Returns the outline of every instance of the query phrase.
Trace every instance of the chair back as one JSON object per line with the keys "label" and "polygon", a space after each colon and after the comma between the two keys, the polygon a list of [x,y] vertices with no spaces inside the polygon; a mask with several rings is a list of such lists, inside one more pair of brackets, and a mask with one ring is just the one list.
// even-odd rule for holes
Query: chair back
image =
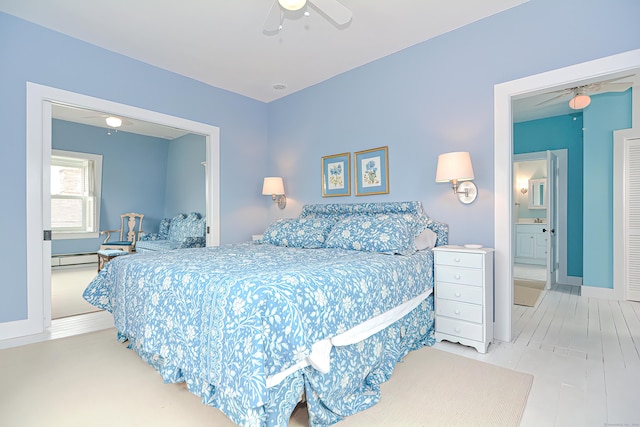
{"label": "chair back", "polygon": [[[142,226],[143,222],[144,214],[134,213],[126,213],[120,215],[121,219],[120,237],[120,241],[126,241],[133,242],[134,246],[137,239],[138,241],[143,230]],[[126,222],[126,228],[125,225],[125,220]]]}

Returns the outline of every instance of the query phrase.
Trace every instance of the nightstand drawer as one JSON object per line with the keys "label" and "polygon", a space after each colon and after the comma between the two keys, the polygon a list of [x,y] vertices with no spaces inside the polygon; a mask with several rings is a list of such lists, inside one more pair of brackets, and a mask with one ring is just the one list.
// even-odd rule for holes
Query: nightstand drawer
{"label": "nightstand drawer", "polygon": [[440,251],[435,253],[435,263],[441,265],[446,265],[458,267],[483,268],[483,255],[476,253],[448,252],[449,251]]}
{"label": "nightstand drawer", "polygon": [[436,314],[439,316],[445,316],[457,319],[464,320],[481,324],[483,323],[483,306],[481,305],[472,304],[454,301],[438,298],[436,298]]}
{"label": "nightstand drawer", "polygon": [[483,286],[483,271],[479,269],[475,269],[452,267],[437,265],[435,269],[436,282],[444,282],[477,286]]}
{"label": "nightstand drawer", "polygon": [[444,283],[439,283],[436,289],[436,297],[441,298],[475,304],[483,305],[483,291],[482,287],[478,286],[463,285],[443,282]]}
{"label": "nightstand drawer", "polygon": [[483,325],[470,323],[453,319],[440,317],[436,317],[435,324],[436,332],[442,333],[458,337],[465,338],[477,341],[484,341],[483,332]]}

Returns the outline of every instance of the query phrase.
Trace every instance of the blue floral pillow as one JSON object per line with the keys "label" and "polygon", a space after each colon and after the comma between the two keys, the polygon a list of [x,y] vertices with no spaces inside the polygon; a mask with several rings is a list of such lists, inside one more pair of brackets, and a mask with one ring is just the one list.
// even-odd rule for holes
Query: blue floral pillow
{"label": "blue floral pillow", "polygon": [[416,251],[414,243],[416,235],[414,226],[400,215],[389,215],[384,214],[373,216],[353,216],[343,219],[333,227],[327,239],[326,247],[392,254],[410,255]]}
{"label": "blue floral pillow", "polygon": [[301,248],[321,248],[325,246],[325,242],[331,228],[335,224],[335,220],[324,218],[307,219],[305,218],[288,218],[278,220],[271,224],[265,232],[262,241],[264,243],[269,243],[274,245]]}

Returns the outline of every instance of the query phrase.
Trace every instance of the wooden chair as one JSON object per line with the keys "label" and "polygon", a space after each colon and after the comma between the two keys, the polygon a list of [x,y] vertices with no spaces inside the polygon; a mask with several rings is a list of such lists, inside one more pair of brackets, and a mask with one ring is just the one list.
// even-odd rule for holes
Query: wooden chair
{"label": "wooden chair", "polygon": [[[101,235],[106,234],[107,236],[101,245],[99,250],[120,250],[129,253],[134,252],[136,243],[143,232],[142,226],[144,214],[134,213],[126,213],[120,215],[121,221],[121,225],[120,229],[114,230],[108,230],[100,231]],[[111,233],[115,233],[119,231],[119,240],[110,242]]]}

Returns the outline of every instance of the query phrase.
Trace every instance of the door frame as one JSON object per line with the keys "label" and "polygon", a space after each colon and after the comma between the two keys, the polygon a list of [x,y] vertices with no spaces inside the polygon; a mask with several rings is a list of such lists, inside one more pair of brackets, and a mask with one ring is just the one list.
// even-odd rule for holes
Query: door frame
{"label": "door frame", "polygon": [[49,170],[51,151],[51,103],[65,104],[97,111],[114,114],[182,129],[191,133],[204,135],[206,143],[206,215],[209,232],[207,236],[207,247],[220,245],[220,131],[218,127],[132,106],[38,84],[27,82],[26,93],[27,108],[26,123],[26,217],[27,275],[27,319],[0,324],[0,340],[42,333],[51,325],[51,242],[42,240],[44,231],[50,229],[50,200],[48,188],[49,176],[43,172]]}
{"label": "door frame", "polygon": [[[512,163],[513,159],[513,139],[512,100],[558,89],[574,87],[577,82],[598,81],[612,74],[621,73],[640,67],[640,49],[626,52],[558,69],[494,85],[494,225],[495,271],[494,295],[495,301],[494,338],[501,341],[510,342],[512,338],[511,310],[513,301],[513,248],[512,233],[513,215],[512,209],[513,201],[512,189],[513,177]],[[638,101],[634,95],[633,108],[633,122],[637,125],[640,112],[637,108]],[[587,287],[582,286],[583,296]]]}

